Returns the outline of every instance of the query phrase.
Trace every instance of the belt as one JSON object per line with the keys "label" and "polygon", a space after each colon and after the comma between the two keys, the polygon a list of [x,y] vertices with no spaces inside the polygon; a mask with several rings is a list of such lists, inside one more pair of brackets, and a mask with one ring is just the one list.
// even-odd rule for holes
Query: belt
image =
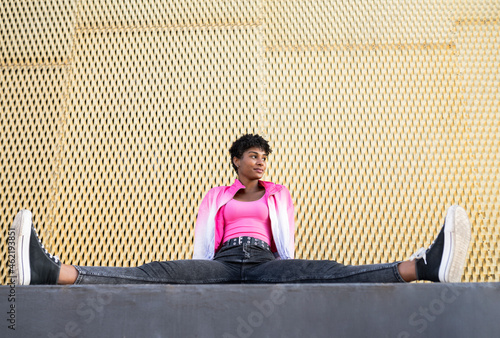
{"label": "belt", "polygon": [[253,237],[245,236],[240,236],[242,237],[238,237],[227,240],[229,241],[224,242],[222,246],[235,246],[245,244],[254,245],[259,246],[265,249],[270,250],[270,245],[264,241]]}

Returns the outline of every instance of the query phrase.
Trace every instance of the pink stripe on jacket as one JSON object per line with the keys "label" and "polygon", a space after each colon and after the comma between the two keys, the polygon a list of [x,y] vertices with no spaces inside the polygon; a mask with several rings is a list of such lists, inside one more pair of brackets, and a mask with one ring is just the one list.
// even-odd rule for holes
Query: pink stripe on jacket
{"label": "pink stripe on jacket", "polygon": [[[219,212],[221,207],[230,201],[234,196],[238,190],[246,188],[237,178],[232,186],[223,186],[212,188],[205,196],[200,206],[195,228],[194,249],[193,259],[213,259],[215,252],[220,248],[224,233],[224,225],[222,212]],[[278,256],[282,259],[290,259],[294,258],[294,235],[295,231],[294,216],[294,206],[289,191],[285,186],[265,181],[258,181],[265,188],[268,199],[269,214],[274,242],[276,246]]]}

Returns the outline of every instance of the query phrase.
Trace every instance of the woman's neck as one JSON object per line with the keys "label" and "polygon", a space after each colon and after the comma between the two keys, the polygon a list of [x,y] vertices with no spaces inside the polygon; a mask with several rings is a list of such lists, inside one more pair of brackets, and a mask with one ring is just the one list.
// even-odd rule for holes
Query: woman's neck
{"label": "woman's neck", "polygon": [[265,188],[259,185],[257,180],[247,180],[240,178],[238,178],[245,187],[245,189],[241,189],[235,194],[233,198],[240,201],[255,201],[261,198],[265,193]]}
{"label": "woman's neck", "polygon": [[238,177],[238,179],[245,187],[245,189],[243,189],[245,193],[250,193],[255,192],[261,190],[260,186],[259,185],[258,180],[250,180],[243,178]]}

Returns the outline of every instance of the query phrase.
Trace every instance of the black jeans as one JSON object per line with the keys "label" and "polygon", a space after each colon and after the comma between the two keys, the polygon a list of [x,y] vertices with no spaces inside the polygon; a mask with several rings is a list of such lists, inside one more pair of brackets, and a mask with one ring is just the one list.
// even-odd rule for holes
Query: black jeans
{"label": "black jeans", "polygon": [[255,245],[242,244],[237,246],[223,247],[217,252],[213,260],[182,260],[158,262],[153,262],[137,267],[94,267],[74,266],[79,273],[75,284],[148,284],[152,283],[175,284],[247,283],[361,283],[365,282],[378,283],[387,283],[404,282],[398,271],[399,262],[383,264],[348,266],[330,260],[304,260],[294,259],[286,260],[276,259],[271,251]]}

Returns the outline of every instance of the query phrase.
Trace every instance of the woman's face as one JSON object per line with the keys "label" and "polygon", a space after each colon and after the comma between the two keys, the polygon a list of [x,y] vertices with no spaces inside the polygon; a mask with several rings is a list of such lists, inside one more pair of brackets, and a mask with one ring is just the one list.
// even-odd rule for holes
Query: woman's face
{"label": "woman's face", "polygon": [[263,176],[267,167],[267,160],[268,154],[261,149],[256,147],[252,147],[254,148],[250,148],[244,152],[241,158],[234,158],[233,160],[238,170],[238,175],[240,178],[245,178],[251,180],[261,179]]}

